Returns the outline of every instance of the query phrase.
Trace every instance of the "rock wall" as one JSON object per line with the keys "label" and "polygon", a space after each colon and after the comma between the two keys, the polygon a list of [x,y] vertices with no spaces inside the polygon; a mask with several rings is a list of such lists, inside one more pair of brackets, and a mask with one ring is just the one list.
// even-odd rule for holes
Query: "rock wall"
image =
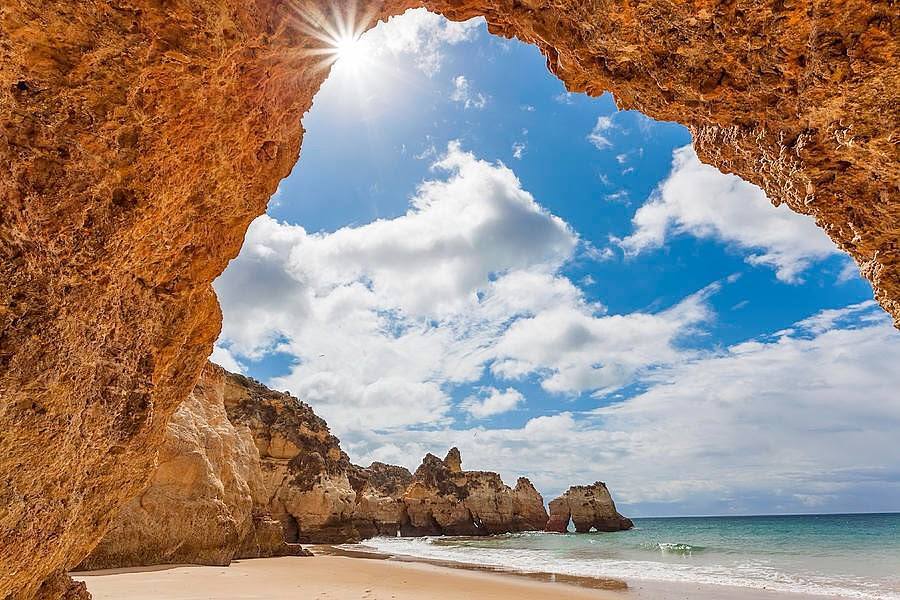
{"label": "rock wall", "polygon": [[227,417],[224,402],[226,371],[208,362],[193,392],[178,408],[168,425],[158,464],[148,487],[124,507],[98,546],[79,566],[80,570],[181,563],[226,565],[235,558],[276,556],[301,553],[299,546],[285,544],[280,523],[268,514],[268,496],[263,485],[259,454],[247,427],[234,427]]}
{"label": "rock wall", "polygon": [[325,422],[314,413],[310,406],[286,393],[272,391],[254,380],[229,373],[226,377],[225,405],[232,422],[251,431],[261,458],[262,478],[268,494],[268,510],[282,523],[287,542],[330,543],[355,541],[376,535],[479,535],[543,529],[548,517],[540,495],[526,478],[520,478],[515,489],[507,487],[496,473],[461,470],[462,460],[458,449],[452,448],[444,461],[429,453],[414,475],[402,467],[375,462],[366,468],[351,464]]}
{"label": "rock wall", "polygon": [[336,542],[355,539],[352,518],[356,495],[350,480],[354,468],[324,421],[315,414],[310,406],[286,393],[276,392],[251,379],[230,373],[226,381],[225,405],[229,417],[234,424],[248,428],[260,455],[263,483],[266,489],[267,503],[272,515],[281,522],[288,542]]}
{"label": "rock wall", "polygon": [[[79,563],[99,541],[115,513],[147,484],[169,418],[192,388],[219,331],[220,314],[210,283],[238,252],[245,230],[298,158],[302,130],[298,124],[325,76],[308,21],[353,7],[373,20],[402,12],[416,1],[284,0],[132,0],[126,3],[100,0],[7,0],[0,8],[0,389],[0,598],[27,600],[56,585],[59,573]],[[898,163],[898,15],[890,0],[757,0],[671,2],[666,0],[429,0],[425,5],[456,20],[484,14],[491,32],[536,44],[547,58],[547,66],[574,91],[614,93],[620,105],[691,126],[700,158],[761,185],[772,200],[808,214],[857,260],[883,308],[900,319]]]}
{"label": "rock wall", "polygon": [[540,495],[526,478],[520,478],[514,490],[505,485],[496,473],[463,470],[459,449],[452,448],[444,461],[428,454],[415,475],[402,467],[376,462],[365,468],[351,464],[325,422],[306,404],[288,394],[273,391],[255,381],[207,363],[196,388],[176,412],[168,426],[160,460],[148,487],[126,505],[95,550],[78,566],[79,570],[180,563],[226,565],[233,559],[302,553],[298,542],[334,543],[355,541],[377,535],[429,535],[452,534],[479,535],[543,529],[548,518]]}
{"label": "rock wall", "polygon": [[588,486],[572,486],[563,495],[549,502],[550,512],[549,520],[546,525],[546,531],[565,533],[571,519],[577,533],[586,533],[593,529],[600,532],[612,532],[632,529],[633,522],[619,513],[605,483],[597,482]]}

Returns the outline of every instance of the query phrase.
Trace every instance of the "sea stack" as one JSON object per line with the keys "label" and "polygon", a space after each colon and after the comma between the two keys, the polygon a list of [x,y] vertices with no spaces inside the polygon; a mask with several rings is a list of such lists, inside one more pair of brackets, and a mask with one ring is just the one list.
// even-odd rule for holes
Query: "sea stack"
{"label": "sea stack", "polygon": [[577,533],[586,533],[593,529],[600,532],[611,532],[627,530],[633,528],[633,522],[619,513],[605,483],[599,481],[587,486],[572,486],[561,496],[550,502],[550,514],[545,531],[563,533],[567,531],[569,520],[573,522]]}

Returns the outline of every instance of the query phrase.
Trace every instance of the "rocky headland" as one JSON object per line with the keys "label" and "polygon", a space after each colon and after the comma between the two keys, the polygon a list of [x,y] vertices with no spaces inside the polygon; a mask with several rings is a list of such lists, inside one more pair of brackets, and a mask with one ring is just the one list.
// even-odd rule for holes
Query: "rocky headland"
{"label": "rocky headland", "polygon": [[459,449],[451,448],[444,459],[428,453],[414,474],[404,467],[375,462],[367,467],[353,465],[324,420],[317,416],[309,405],[287,393],[274,391],[255,381],[208,362],[191,396],[180,405],[168,427],[159,463],[148,486],[125,506],[99,545],[80,565],[81,570],[172,563],[228,565],[232,559],[304,553],[299,543],[346,543],[376,536],[468,535],[472,536],[542,530],[565,531],[571,516],[577,531],[612,531],[631,527],[631,521],[619,515],[604,483],[574,487],[552,503],[549,517],[541,495],[527,478],[521,477],[513,488],[505,484],[496,472],[463,470]]}

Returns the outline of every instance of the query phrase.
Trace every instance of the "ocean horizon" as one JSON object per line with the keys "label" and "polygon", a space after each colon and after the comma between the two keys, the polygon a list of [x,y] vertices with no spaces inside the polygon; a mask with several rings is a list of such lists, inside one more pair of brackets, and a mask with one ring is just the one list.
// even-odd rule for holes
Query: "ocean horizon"
{"label": "ocean horizon", "polygon": [[900,600],[900,512],[873,513],[728,516],[636,517],[633,530],[613,533],[561,534],[538,532],[481,537],[374,538],[350,547],[396,556],[408,556],[427,560],[456,562],[511,571],[554,573],[576,577],[623,580],[632,583],[644,581],[731,586],[819,596],[871,600]]}

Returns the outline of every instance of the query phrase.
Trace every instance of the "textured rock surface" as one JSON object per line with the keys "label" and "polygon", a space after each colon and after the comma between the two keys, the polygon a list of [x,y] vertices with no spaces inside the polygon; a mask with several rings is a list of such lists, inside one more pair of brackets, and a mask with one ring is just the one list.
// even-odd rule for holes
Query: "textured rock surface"
{"label": "textured rock surface", "polygon": [[550,516],[545,530],[562,533],[566,532],[570,519],[578,533],[584,533],[594,529],[601,532],[610,532],[626,530],[633,528],[633,522],[619,513],[604,482],[596,482],[589,486],[572,486],[563,495],[549,502]]}
{"label": "textured rock surface", "polygon": [[286,393],[272,391],[252,379],[228,373],[225,388],[225,403],[229,417],[236,426],[248,426],[260,454],[264,485],[267,489],[269,511],[283,524],[285,539],[289,542],[331,543],[353,541],[376,535],[472,535],[542,529],[548,520],[542,498],[527,479],[521,478],[514,490],[505,485],[496,472],[462,471],[459,450],[453,447],[443,461],[429,454],[413,476],[406,468],[376,462],[365,469],[351,463],[325,422],[306,404]]}
{"label": "textured rock surface", "polygon": [[287,542],[340,542],[359,538],[354,532],[352,516],[357,495],[349,480],[355,469],[324,421],[306,404],[288,394],[271,390],[251,379],[238,375],[228,374],[225,387],[225,403],[229,418],[235,425],[248,427],[260,455],[263,484],[266,490],[267,504],[272,515],[281,522]]}
{"label": "textured rock surface", "polygon": [[[219,329],[219,314],[210,283],[237,253],[244,233],[298,157],[301,119],[327,72],[316,67],[322,57],[302,50],[323,45],[299,25],[303,14],[330,14],[331,5],[349,11],[350,1],[288,3],[281,0],[108,1],[9,0],[0,8],[0,372],[0,598],[31,599],[45,580],[80,562],[100,539],[116,511],[146,485],[170,415],[191,390]],[[485,15],[492,32],[538,44],[552,70],[574,91],[613,91],[620,105],[691,126],[701,158],[762,186],[773,201],[810,215],[860,264],[885,309],[900,318],[898,159],[896,143],[900,87],[897,8],[888,0],[669,1],[665,0],[432,0],[425,5],[456,19]],[[400,13],[414,1],[362,2],[359,7],[375,18]]]}
{"label": "textured rock surface", "polygon": [[263,485],[259,454],[247,427],[235,428],[226,416],[224,401],[226,371],[209,362],[191,394],[178,408],[168,426],[158,465],[148,487],[121,511],[101,542],[78,569],[99,569],[131,566],[182,563],[226,565],[234,558],[297,554],[300,548],[284,544],[280,523],[269,516],[267,509],[268,496]]}
{"label": "textured rock surface", "polygon": [[514,490],[505,485],[498,474],[484,471],[465,471],[461,469],[461,459],[458,449],[452,448],[444,461],[429,453],[414,474],[414,480],[403,496],[410,522],[400,530],[403,535],[487,535],[519,531],[542,530],[548,519],[541,496],[527,479],[520,478]]}
{"label": "textured rock surface", "polygon": [[402,497],[413,480],[413,476],[406,468],[374,461],[370,466],[364,469],[356,467],[351,476],[351,482],[356,493],[355,505],[352,516],[353,525],[356,535],[362,539],[378,535],[395,536],[403,530],[408,523],[407,509]]}

